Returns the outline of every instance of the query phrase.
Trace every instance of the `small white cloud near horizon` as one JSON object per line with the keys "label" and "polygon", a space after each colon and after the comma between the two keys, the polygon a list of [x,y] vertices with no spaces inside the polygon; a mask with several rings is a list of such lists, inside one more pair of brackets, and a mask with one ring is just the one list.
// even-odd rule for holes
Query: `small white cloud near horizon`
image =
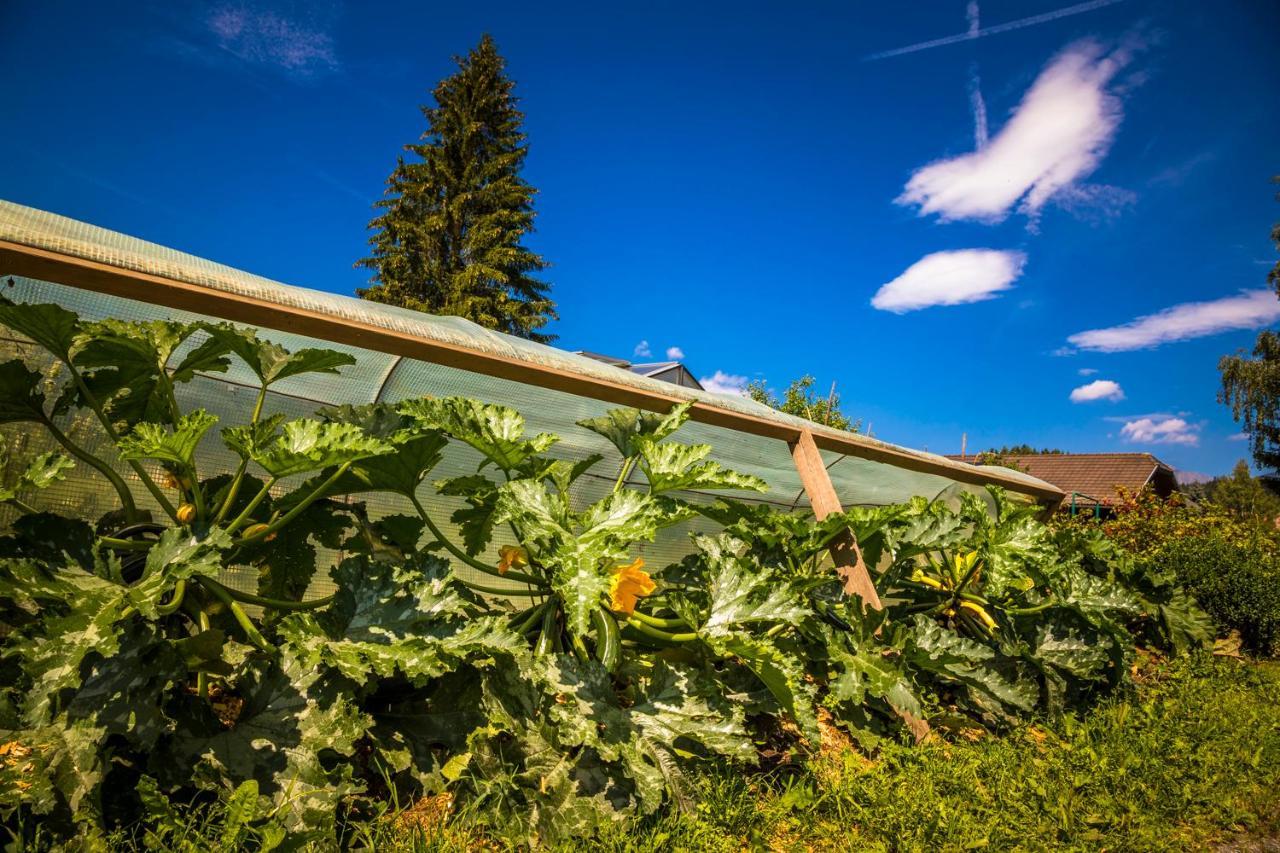
{"label": "small white cloud near horizon", "polygon": [[965,304],[994,298],[1000,292],[1011,289],[1015,280],[1020,276],[1027,257],[1023,252],[988,249],[965,249],[932,253],[919,260],[896,278],[882,286],[870,301],[874,308],[900,314],[933,306]]}
{"label": "small white cloud near horizon", "polygon": [[633,356],[638,357],[651,357],[652,353],[649,342],[646,340],[641,340],[635,347],[633,351]]}
{"label": "small white cloud near horizon", "polygon": [[1096,380],[1071,390],[1070,399],[1072,403],[1083,403],[1104,400],[1112,402],[1116,402],[1126,399],[1120,384],[1110,380]]}
{"label": "small white cloud near horizon", "polygon": [[1081,193],[1070,194],[1071,188],[1098,168],[1110,147],[1124,114],[1113,82],[1132,57],[1132,47],[1121,47],[1109,51],[1096,41],[1086,38],[1067,47],[1045,67],[1006,123],[987,144],[970,153],[934,162],[915,171],[895,203],[918,207],[920,216],[936,214],[944,221],[965,219],[992,222],[1003,221],[1014,207],[1034,219],[1044,205],[1060,193],[1080,204]]}
{"label": "small white cloud near horizon", "polygon": [[1200,425],[1191,424],[1179,416],[1161,419],[1147,417],[1127,422],[1121,427],[1121,435],[1130,443],[1183,445],[1188,446],[1198,446]]}
{"label": "small white cloud near horizon", "polygon": [[1142,316],[1126,324],[1076,333],[1068,337],[1068,342],[1080,350],[1110,353],[1152,348],[1162,344],[1186,340],[1234,330],[1255,329],[1280,320],[1280,301],[1270,289],[1244,290],[1237,295],[1210,301],[1178,304],[1150,315]]}
{"label": "small white cloud near horizon", "polygon": [[699,381],[705,390],[709,392],[739,396],[745,396],[748,383],[748,377],[726,373],[717,369],[711,377],[701,377]]}
{"label": "small white cloud near horizon", "polygon": [[1098,370],[1093,368],[1080,368],[1077,372],[1079,376],[1086,377],[1098,373]]}
{"label": "small white cloud near horizon", "polygon": [[678,346],[672,346],[667,348],[665,353],[668,360],[677,361],[684,359],[685,355],[682,349]]}

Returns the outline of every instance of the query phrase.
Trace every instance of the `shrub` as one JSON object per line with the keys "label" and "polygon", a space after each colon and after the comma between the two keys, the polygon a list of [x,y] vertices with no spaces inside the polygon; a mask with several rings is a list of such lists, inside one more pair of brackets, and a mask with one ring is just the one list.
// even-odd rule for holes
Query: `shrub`
{"label": "shrub", "polygon": [[1280,634],[1280,567],[1272,550],[1250,541],[1233,541],[1219,534],[1184,536],[1167,540],[1145,559],[1152,565],[1171,568],[1204,609],[1224,631],[1238,630],[1246,647],[1260,654],[1274,654]]}

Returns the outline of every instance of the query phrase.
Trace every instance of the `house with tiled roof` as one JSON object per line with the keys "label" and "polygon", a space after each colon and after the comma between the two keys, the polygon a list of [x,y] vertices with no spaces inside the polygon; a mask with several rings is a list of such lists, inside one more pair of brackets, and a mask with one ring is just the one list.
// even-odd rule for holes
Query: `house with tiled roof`
{"label": "house with tiled roof", "polygon": [[702,389],[702,385],[680,361],[672,361],[641,363],[633,363],[626,360],[587,351],[578,350],[575,354],[584,356],[642,376],[690,388]]}
{"label": "house with tiled roof", "polygon": [[[1058,486],[1067,495],[1062,507],[1075,513],[1108,514],[1118,502],[1118,488],[1133,492],[1149,486],[1163,498],[1180,489],[1174,469],[1149,453],[1047,453],[1026,455],[1001,455],[998,462]],[[951,455],[951,459],[978,464],[993,462],[989,454]]]}

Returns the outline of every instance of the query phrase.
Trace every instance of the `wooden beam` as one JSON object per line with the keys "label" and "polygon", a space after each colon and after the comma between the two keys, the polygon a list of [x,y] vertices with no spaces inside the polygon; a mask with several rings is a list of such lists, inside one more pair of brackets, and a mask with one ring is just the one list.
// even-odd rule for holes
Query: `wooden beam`
{"label": "wooden beam", "polygon": [[[688,398],[454,344],[346,317],[259,298],[248,297],[205,285],[133,270],[77,256],[0,240],[0,274],[46,281],[245,324],[287,332],[450,367],[622,405],[663,412]],[[995,483],[1055,508],[1064,498],[1060,489],[1027,484],[1012,476],[932,457],[814,425],[814,432],[785,422],[720,407],[713,402],[698,399],[689,415],[695,421],[794,444],[805,431],[819,448],[974,485]]]}
{"label": "wooden beam", "polygon": [[[793,460],[815,516],[820,519],[843,510],[811,431],[804,430],[791,445]],[[851,531],[846,529],[828,545],[837,570],[844,580],[846,592],[860,597],[867,606],[880,611],[883,607],[857,542]]]}

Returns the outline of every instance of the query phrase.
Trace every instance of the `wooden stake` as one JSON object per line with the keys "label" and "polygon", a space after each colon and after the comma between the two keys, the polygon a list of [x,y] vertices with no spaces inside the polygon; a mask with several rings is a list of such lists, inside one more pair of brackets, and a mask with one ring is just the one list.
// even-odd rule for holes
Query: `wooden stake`
{"label": "wooden stake", "polygon": [[[816,518],[820,519],[843,510],[812,434],[809,430],[803,430],[791,447],[794,462]],[[860,597],[866,605],[878,611],[883,608],[856,540],[851,531],[847,529],[832,541],[829,548],[838,572],[844,580],[846,592]]]}

